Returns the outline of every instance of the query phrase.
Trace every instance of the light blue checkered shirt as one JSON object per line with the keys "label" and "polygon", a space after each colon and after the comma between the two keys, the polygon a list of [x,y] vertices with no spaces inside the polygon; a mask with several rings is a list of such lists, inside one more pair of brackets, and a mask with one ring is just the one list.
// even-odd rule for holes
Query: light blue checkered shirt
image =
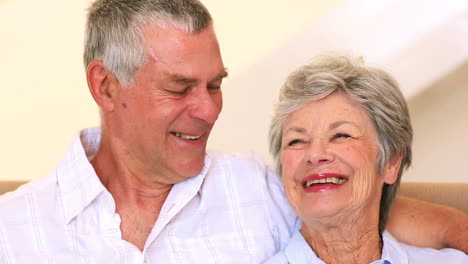
{"label": "light blue checkered shirt", "polygon": [[[369,264],[429,264],[452,263],[468,263],[468,256],[460,251],[452,249],[446,249],[438,250],[427,248],[418,248],[400,243],[393,238],[386,230],[383,234],[383,242],[382,259],[375,261]],[[326,264],[324,261],[317,257],[303,237],[301,233],[298,230],[291,239],[287,247],[265,263],[270,264]]]}

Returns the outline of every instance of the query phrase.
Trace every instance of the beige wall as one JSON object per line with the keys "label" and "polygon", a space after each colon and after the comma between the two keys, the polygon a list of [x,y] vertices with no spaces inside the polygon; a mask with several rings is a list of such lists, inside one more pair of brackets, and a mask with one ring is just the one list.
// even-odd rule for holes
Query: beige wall
{"label": "beige wall", "polygon": [[427,182],[432,181],[439,182],[443,181],[454,182],[468,182],[468,61],[460,67],[432,85],[422,93],[410,100],[409,105],[414,131],[414,145],[413,143],[414,155],[413,166],[408,170],[403,179],[409,181],[422,181]]}
{"label": "beige wall", "polygon": [[[73,137],[80,128],[97,125],[99,121],[96,107],[88,92],[81,60],[85,11],[90,0],[72,1],[50,0],[42,1],[0,0],[0,35],[2,39],[0,46],[0,87],[2,102],[0,106],[0,122],[2,129],[0,140],[0,180],[28,180],[46,175],[57,164]],[[308,60],[303,50],[289,50],[284,44],[341,1],[309,0],[275,1],[266,0],[248,1],[236,1],[202,0],[213,13],[225,63],[230,70],[231,77],[223,84],[225,103],[224,110],[209,142],[210,149],[232,152],[255,152],[269,160],[267,145],[267,131],[273,103],[276,99],[278,89],[287,74],[299,62]],[[451,75],[410,101],[415,129],[415,164],[405,179],[423,181],[468,181],[466,172],[468,168],[462,157],[468,157],[467,129],[468,78],[459,73]],[[291,63],[290,57],[296,57],[295,63]]]}
{"label": "beige wall", "polygon": [[0,140],[0,180],[11,179],[31,179],[47,174],[60,159],[64,151],[79,128],[97,124],[96,108],[87,91],[81,57],[83,38],[84,11],[88,1],[68,1],[56,0],[38,1],[8,0],[0,2],[0,89],[1,93],[0,114],[1,133]]}
{"label": "beige wall", "polygon": [[[393,0],[389,9],[384,7],[373,13],[380,25],[385,24],[388,31],[375,33],[375,25],[371,26],[371,31],[366,30],[364,21],[358,21],[350,28],[349,10],[345,8],[307,28],[254,63],[244,68],[243,72],[230,79],[225,86],[224,95],[231,100],[226,102],[222,115],[216,127],[210,143],[210,147],[234,153],[241,151],[258,153],[271,163],[269,156],[267,134],[273,104],[276,100],[279,88],[290,71],[318,52],[333,47],[358,50],[356,54],[365,54],[368,49],[372,50],[366,58],[370,64],[382,67],[395,75],[409,101],[415,134],[413,167],[402,178],[407,181],[459,181],[468,182],[467,166],[465,160],[468,156],[468,139],[460,138],[467,134],[468,118],[467,112],[468,74],[462,72],[468,60],[466,55],[467,48],[457,49],[458,44],[468,40],[464,16],[455,15],[453,20],[440,19],[437,26],[430,25],[434,23],[432,14],[439,13],[440,6],[427,7],[415,17],[413,12],[408,11],[404,1],[400,1],[403,9],[392,4],[399,1]],[[399,17],[404,12],[403,20],[409,19],[405,25],[405,30],[414,31],[415,34],[400,33],[401,26],[392,24],[391,20],[401,22]],[[340,41],[342,30],[353,41],[347,42]],[[397,37],[402,37],[400,48],[394,48]],[[411,24],[411,20],[418,20],[418,25]],[[452,7],[458,13],[462,8]],[[336,20],[338,16],[347,18],[342,20]],[[333,25],[329,26],[329,21],[336,21]],[[441,171],[447,172],[442,178]],[[441,13],[451,13],[448,9]],[[357,40],[359,45],[351,45]]]}
{"label": "beige wall", "polygon": [[[61,159],[62,155],[79,129],[99,124],[97,109],[87,89],[82,62],[82,48],[85,17],[85,11],[91,0],[75,0],[71,1],[55,0],[36,1],[16,0],[0,0],[0,89],[1,93],[0,114],[0,123],[2,128],[0,136],[0,180],[28,180],[47,175]],[[301,0],[281,1],[259,0],[254,1],[246,0],[232,1],[202,0],[212,12],[225,63],[233,77],[277,45],[313,21],[326,10],[342,0]],[[230,134],[225,141],[232,142]]]}

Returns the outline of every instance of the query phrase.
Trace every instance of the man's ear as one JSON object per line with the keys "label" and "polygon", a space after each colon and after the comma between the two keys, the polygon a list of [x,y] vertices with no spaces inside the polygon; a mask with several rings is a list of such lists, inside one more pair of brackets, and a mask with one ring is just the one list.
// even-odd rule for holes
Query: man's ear
{"label": "man's ear", "polygon": [[116,94],[116,86],[118,82],[113,75],[108,72],[101,61],[92,61],[88,66],[86,72],[88,86],[91,93],[96,103],[105,111],[113,111],[114,107],[114,101]]}
{"label": "man's ear", "polygon": [[403,154],[398,154],[391,158],[385,167],[382,174],[384,182],[388,184],[392,184],[395,183],[398,177],[398,173],[400,168],[403,156]]}

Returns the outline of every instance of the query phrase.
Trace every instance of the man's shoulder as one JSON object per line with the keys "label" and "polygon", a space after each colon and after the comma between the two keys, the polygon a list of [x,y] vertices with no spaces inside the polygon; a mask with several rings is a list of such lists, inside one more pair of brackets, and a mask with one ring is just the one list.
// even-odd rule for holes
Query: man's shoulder
{"label": "man's shoulder", "polygon": [[57,184],[56,177],[50,175],[46,177],[33,180],[20,186],[15,190],[4,194],[0,196],[0,218],[2,218],[15,215],[18,216],[22,214],[29,213],[24,209],[35,205],[50,204],[54,200],[57,189]]}
{"label": "man's shoulder", "polygon": [[215,168],[219,168],[219,167],[236,171],[255,171],[261,174],[263,174],[271,172],[270,168],[261,157],[257,155],[252,153],[248,153],[228,154],[220,152],[211,152],[207,155],[211,158],[212,165],[211,167]]}
{"label": "man's shoulder", "polygon": [[232,212],[240,212],[245,218],[245,222],[258,223],[260,225],[268,226],[275,237],[277,250],[284,248],[286,241],[288,241],[296,227],[297,218],[287,202],[282,184],[279,178],[274,172],[274,170],[265,163],[262,158],[253,154],[244,154],[230,155],[223,153],[218,153],[212,154],[210,151],[209,155],[211,162],[207,175],[201,189],[202,196],[207,197],[211,204],[220,208],[228,206],[236,209]]}
{"label": "man's shoulder", "polygon": [[282,184],[279,178],[271,167],[267,165],[265,161],[258,155],[251,153],[228,154],[217,152],[214,153],[210,152],[208,156],[210,157],[211,161],[209,172],[207,174],[208,179],[215,177],[216,178],[224,178],[232,182],[237,182],[245,188],[256,188],[258,191],[263,190],[270,193],[274,193],[274,195],[284,196],[284,192]]}
{"label": "man's shoulder", "polygon": [[59,193],[60,193],[56,180],[53,174],[48,177],[34,180],[24,185],[20,186],[17,190],[0,196],[0,263],[3,263],[1,258],[9,259],[8,263],[46,263],[45,259],[51,260],[50,256],[56,256],[65,252],[71,247],[67,244],[69,239],[64,219],[64,212]]}

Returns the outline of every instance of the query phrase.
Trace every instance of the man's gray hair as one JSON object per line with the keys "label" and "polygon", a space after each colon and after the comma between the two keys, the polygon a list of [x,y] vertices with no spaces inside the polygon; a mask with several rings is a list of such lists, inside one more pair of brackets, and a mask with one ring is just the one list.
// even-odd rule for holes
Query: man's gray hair
{"label": "man's gray hair", "polygon": [[132,83],[134,74],[148,59],[144,49],[143,40],[142,26],[149,25],[162,29],[176,28],[188,33],[195,34],[212,25],[212,19],[210,14],[203,4],[197,0],[97,0],[89,7],[85,38],[84,59],[85,68],[94,60],[102,61],[107,70],[117,78],[121,84],[126,85]]}
{"label": "man's gray hair", "polygon": [[281,161],[282,136],[284,124],[290,115],[310,102],[321,99],[338,90],[360,104],[365,109],[377,132],[379,143],[377,162],[377,167],[380,173],[388,162],[399,155],[403,157],[397,180],[394,184],[384,184],[380,205],[379,231],[383,233],[388,216],[389,211],[399,186],[402,173],[411,163],[412,153],[411,147],[413,134],[407,104],[395,80],[387,73],[379,69],[364,66],[362,59],[354,59],[343,55],[331,54],[325,54],[316,57],[309,63],[299,68],[290,74],[280,92],[279,101],[276,107],[269,131],[270,150],[275,160],[277,172],[281,175],[282,166]]}

